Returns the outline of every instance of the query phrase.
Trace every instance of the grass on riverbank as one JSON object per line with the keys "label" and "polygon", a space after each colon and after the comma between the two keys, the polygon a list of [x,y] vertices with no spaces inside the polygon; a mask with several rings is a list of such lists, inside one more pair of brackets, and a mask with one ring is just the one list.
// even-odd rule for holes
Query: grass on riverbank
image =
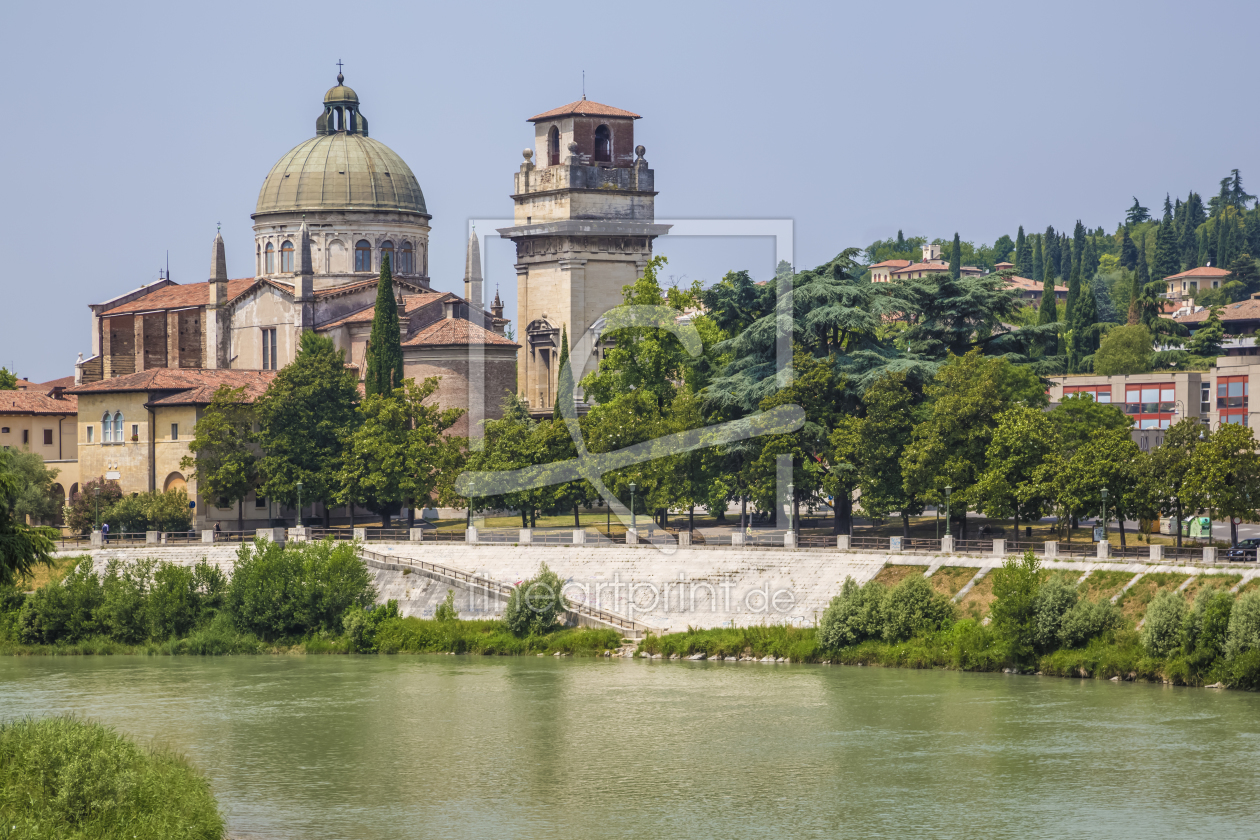
{"label": "grass on riverbank", "polygon": [[107,727],[70,718],[50,718],[39,720],[29,719],[0,724],[0,837],[44,840],[220,840],[225,827],[207,781],[180,756],[160,749],[143,749]]}

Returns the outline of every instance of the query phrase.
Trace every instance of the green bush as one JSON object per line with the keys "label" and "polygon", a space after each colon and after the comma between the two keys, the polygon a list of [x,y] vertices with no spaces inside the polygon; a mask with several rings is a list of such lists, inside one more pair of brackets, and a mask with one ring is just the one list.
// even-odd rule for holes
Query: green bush
{"label": "green bush", "polygon": [[1246,651],[1260,649],[1260,590],[1253,590],[1238,598],[1234,606],[1230,617],[1225,652],[1227,656],[1234,657]]}
{"label": "green bush", "polygon": [[68,718],[16,721],[0,727],[0,836],[41,840],[221,840],[225,828],[207,781],[182,758],[167,752],[140,748],[109,728]]}
{"label": "green bush", "polygon": [[369,610],[354,606],[346,612],[343,618],[344,635],[350,652],[368,653],[377,651],[377,637],[380,627],[388,621],[400,617],[397,601],[391,599],[384,605],[379,605]]}
{"label": "green bush", "polygon": [[1068,584],[1061,578],[1053,577],[1039,586],[1033,604],[1033,645],[1040,653],[1055,649],[1062,644],[1063,628],[1066,615],[1077,605],[1078,597],[1076,587]]}
{"label": "green bush", "polygon": [[34,644],[50,644],[63,639],[72,641],[86,638],[97,631],[96,613],[102,601],[102,590],[99,578],[93,571],[91,557],[84,556],[61,582],[47,585],[25,600],[18,618],[18,636],[21,641]]}
{"label": "green bush", "polygon": [[453,590],[448,589],[447,594],[444,600],[435,610],[435,620],[442,622],[455,621],[458,617],[458,613],[454,605],[454,595]]}
{"label": "green bush", "polygon": [[1124,626],[1124,618],[1120,608],[1106,599],[1094,601],[1088,600],[1080,600],[1063,615],[1058,641],[1061,646],[1067,648],[1077,648],[1082,647],[1095,638],[1109,631],[1117,630]]}
{"label": "green bush", "polygon": [[954,619],[956,611],[952,602],[948,597],[936,591],[921,575],[914,574],[905,578],[889,591],[883,609],[884,622],[883,639],[889,642],[903,641],[917,634],[929,632],[947,627]]}
{"label": "green bush", "polygon": [[146,612],[146,601],[156,561],[149,559],[126,564],[117,559],[111,559],[107,564],[102,584],[102,602],[97,612],[97,619],[101,630],[116,640],[125,644],[134,644],[145,640],[149,634],[149,624]]}
{"label": "green bush", "polygon": [[566,602],[562,593],[563,581],[543,563],[537,576],[523,582],[513,590],[504,611],[504,624],[508,631],[519,637],[531,634],[542,634],[554,630],[557,622],[566,609]]}
{"label": "green bush", "polygon": [[1229,623],[1234,599],[1230,593],[1206,587],[1198,592],[1190,609],[1185,615],[1182,627],[1182,650],[1194,667],[1204,668],[1223,654],[1227,643]]}
{"label": "green bush", "polygon": [[864,586],[860,586],[850,577],[846,577],[840,594],[832,599],[819,621],[818,644],[825,649],[837,649],[882,636],[884,623],[884,607],[887,596],[887,587],[869,580]]}
{"label": "green bush", "polygon": [[315,631],[340,632],[343,613],[353,607],[367,608],[374,601],[375,592],[366,568],[358,558],[353,544],[334,544],[332,540],[283,546],[257,539],[253,544],[244,544],[238,553],[235,569],[226,591],[226,604],[240,628],[267,640],[302,636]]}
{"label": "green bush", "polygon": [[1152,657],[1166,658],[1182,646],[1182,626],[1186,616],[1186,609],[1184,599],[1176,593],[1166,590],[1160,592],[1151,602],[1147,609],[1141,635],[1142,644]]}
{"label": "green bush", "polygon": [[196,623],[200,609],[200,600],[194,569],[169,563],[162,563],[153,574],[145,605],[149,638],[162,640],[186,635]]}
{"label": "green bush", "polygon": [[1002,567],[993,572],[993,587],[994,601],[991,607],[991,624],[995,632],[1007,645],[1009,659],[1016,662],[1025,662],[1033,655],[1036,630],[1037,597],[1041,587],[1042,577],[1039,560],[1031,551],[1027,551],[1019,560],[1009,559],[1004,562]]}

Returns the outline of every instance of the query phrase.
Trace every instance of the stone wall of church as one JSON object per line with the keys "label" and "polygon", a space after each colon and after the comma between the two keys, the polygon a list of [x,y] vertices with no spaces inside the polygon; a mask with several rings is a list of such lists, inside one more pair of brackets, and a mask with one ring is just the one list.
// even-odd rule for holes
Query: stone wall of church
{"label": "stone wall of church", "polygon": [[[315,290],[320,290],[362,281],[379,275],[384,244],[390,241],[394,245],[393,273],[428,288],[428,218],[414,214],[388,211],[309,211],[304,213],[269,213],[255,217],[256,275],[292,284],[294,275],[290,272],[282,272],[281,250],[286,241],[294,245],[294,270],[298,268],[299,229],[304,219],[311,237]],[[371,269],[366,271],[355,271],[355,247],[360,240],[371,244]],[[408,273],[399,263],[404,242],[412,245],[412,270]],[[272,272],[267,272],[266,249],[269,244],[273,249]]]}
{"label": "stone wall of church", "polygon": [[478,372],[476,362],[471,360],[469,350],[463,347],[404,348],[404,376],[419,383],[429,377],[441,377],[435,395],[442,408],[458,407],[466,412],[447,433],[466,437],[480,419],[499,419],[502,415],[503,395],[516,391],[516,352],[511,348],[487,346]]}
{"label": "stone wall of church", "polygon": [[296,354],[297,333],[294,329],[295,305],[282,293],[270,285],[261,285],[257,292],[234,304],[230,313],[230,336],[229,367],[239,369],[264,369],[263,330],[275,329],[277,360],[270,368],[279,369],[292,361]]}

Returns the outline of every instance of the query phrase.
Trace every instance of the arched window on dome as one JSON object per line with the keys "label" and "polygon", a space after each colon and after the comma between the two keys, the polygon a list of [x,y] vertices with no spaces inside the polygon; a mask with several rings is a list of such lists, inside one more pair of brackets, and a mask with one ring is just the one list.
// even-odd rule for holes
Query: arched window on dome
{"label": "arched window on dome", "polygon": [[412,243],[406,240],[402,245],[399,255],[399,273],[406,274],[411,274],[415,273],[414,253]]}
{"label": "arched window on dome", "polygon": [[371,265],[372,261],[371,256],[371,244],[366,240],[359,240],[355,245],[355,272],[369,272],[372,270]]}
{"label": "arched window on dome", "polygon": [[271,243],[267,243],[265,250],[265,273],[270,274],[274,273],[274,245]]}
{"label": "arched window on dome", "polygon": [[293,268],[294,246],[291,241],[287,241],[282,244],[280,251],[281,261],[281,267],[280,269],[282,273],[293,273],[294,267]]}
{"label": "arched window on dome", "polygon": [[560,165],[560,141],[558,127],[552,126],[548,133],[548,139],[547,143],[548,153],[548,166]]}
{"label": "arched window on dome", "polygon": [[595,132],[594,159],[597,162],[611,162],[611,132],[607,125],[600,125]]}
{"label": "arched window on dome", "polygon": [[394,249],[394,244],[391,240],[387,240],[381,244],[382,258],[382,266],[386,256],[388,256],[392,273],[400,271],[397,264]]}

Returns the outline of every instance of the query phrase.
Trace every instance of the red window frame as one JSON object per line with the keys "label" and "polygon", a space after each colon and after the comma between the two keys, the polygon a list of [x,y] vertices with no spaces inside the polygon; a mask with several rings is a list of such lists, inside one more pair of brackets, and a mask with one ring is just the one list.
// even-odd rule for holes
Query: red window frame
{"label": "red window frame", "polygon": [[1167,429],[1175,419],[1176,405],[1174,383],[1144,383],[1126,384],[1125,390],[1124,412],[1132,418],[1136,429]]}
{"label": "red window frame", "polygon": [[1216,403],[1219,424],[1230,423],[1247,424],[1249,393],[1248,375],[1241,376],[1224,376],[1217,379],[1217,396]]}
{"label": "red window frame", "polygon": [[1075,394],[1084,393],[1088,394],[1093,398],[1095,402],[1106,404],[1111,404],[1111,385],[1079,385],[1077,386],[1065,386],[1063,390],[1064,397]]}

